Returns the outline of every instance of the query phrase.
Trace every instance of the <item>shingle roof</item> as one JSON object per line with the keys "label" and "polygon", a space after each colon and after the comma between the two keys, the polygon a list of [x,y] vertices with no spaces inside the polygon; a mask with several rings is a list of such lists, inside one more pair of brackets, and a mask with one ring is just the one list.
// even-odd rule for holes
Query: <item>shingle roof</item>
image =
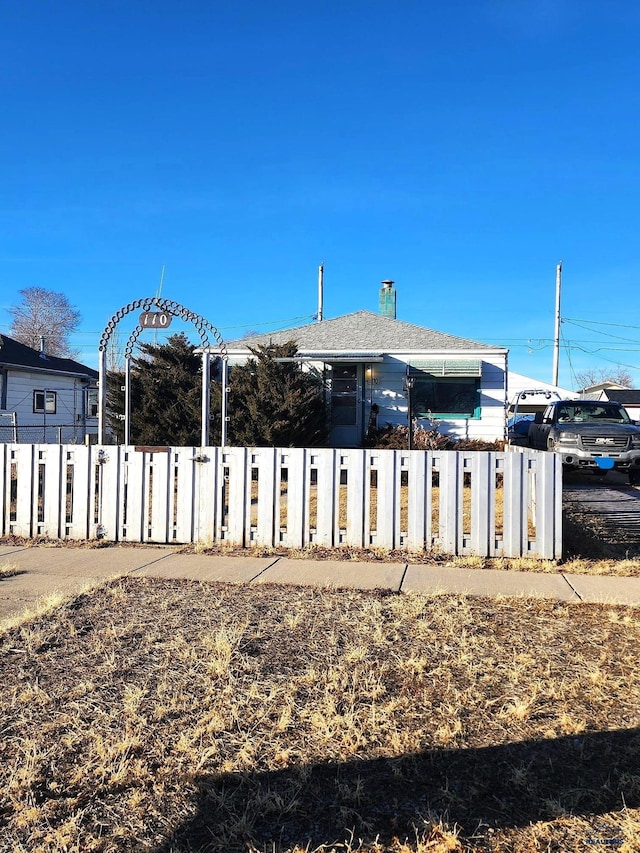
{"label": "shingle roof", "polygon": [[29,368],[71,374],[76,374],[93,378],[99,377],[97,371],[72,359],[62,358],[48,355],[43,358],[41,352],[25,345],[5,335],[0,335],[0,366]]}
{"label": "shingle roof", "polygon": [[488,350],[503,349],[440,332],[364,310],[294,328],[252,336],[227,343],[228,348],[262,345],[271,343],[278,344],[293,340],[297,341],[299,351],[320,350],[367,350],[373,347],[384,352],[394,351]]}
{"label": "shingle roof", "polygon": [[640,390],[632,389],[607,389],[606,393],[610,401],[618,402],[623,405],[640,405]]}

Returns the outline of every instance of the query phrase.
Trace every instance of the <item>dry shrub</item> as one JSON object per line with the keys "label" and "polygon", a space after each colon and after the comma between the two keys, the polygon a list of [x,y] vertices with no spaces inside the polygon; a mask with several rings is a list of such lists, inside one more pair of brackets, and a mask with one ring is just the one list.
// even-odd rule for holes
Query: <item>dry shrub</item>
{"label": "dry shrub", "polygon": [[[412,448],[419,450],[488,451],[497,451],[504,450],[505,441],[487,441],[480,439],[458,438],[440,433],[437,426],[429,429],[421,427],[414,428],[412,436]],[[404,425],[394,425],[387,423],[385,427],[369,430],[365,440],[365,447],[379,449],[408,449],[408,427]]]}

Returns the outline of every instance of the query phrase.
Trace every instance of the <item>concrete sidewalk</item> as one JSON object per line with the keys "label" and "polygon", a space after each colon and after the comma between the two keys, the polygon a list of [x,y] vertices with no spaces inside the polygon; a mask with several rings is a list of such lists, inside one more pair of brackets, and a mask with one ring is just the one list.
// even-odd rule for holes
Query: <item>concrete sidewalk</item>
{"label": "concrete sidewalk", "polygon": [[[310,585],[324,587],[366,589],[383,588],[397,592],[462,593],[477,596],[505,596],[547,598],[568,602],[604,602],[640,606],[640,579],[581,575],[465,569],[444,564],[430,565],[400,562],[394,563],[293,559],[270,557],[215,556],[177,553],[175,548],[162,546],[88,548],[24,547],[0,544],[0,624],[11,620],[48,597],[59,594],[67,598],[111,578],[126,575],[139,577],[180,578],[209,582]],[[15,569],[17,574],[1,578],[2,569]]]}

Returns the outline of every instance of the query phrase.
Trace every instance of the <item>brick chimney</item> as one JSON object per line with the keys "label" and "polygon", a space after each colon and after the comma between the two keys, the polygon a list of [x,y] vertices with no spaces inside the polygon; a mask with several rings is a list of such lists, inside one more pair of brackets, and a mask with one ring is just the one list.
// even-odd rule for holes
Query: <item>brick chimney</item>
{"label": "brick chimney", "polygon": [[396,319],[396,291],[393,289],[394,281],[390,280],[384,280],[381,282],[382,286],[379,293],[379,313],[384,316],[394,319]]}

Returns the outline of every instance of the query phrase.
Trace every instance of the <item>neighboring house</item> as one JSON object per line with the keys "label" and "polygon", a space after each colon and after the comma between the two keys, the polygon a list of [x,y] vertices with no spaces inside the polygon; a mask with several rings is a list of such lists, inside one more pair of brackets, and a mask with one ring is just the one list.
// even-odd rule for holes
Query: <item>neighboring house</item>
{"label": "neighboring house", "polygon": [[71,359],[55,357],[33,349],[5,335],[0,335],[0,442],[55,443],[84,443],[86,435],[97,435],[97,371]]}
{"label": "neighboring house", "polygon": [[[457,436],[490,440],[503,439],[505,431],[507,349],[486,345],[395,319],[395,293],[392,282],[385,282],[380,294],[381,314],[363,310],[303,326],[254,336],[226,343],[230,367],[251,357],[250,347],[296,341],[298,348],[296,359],[307,369],[318,369],[325,381],[330,414],[330,447],[353,447],[361,445],[369,426],[406,425],[408,421],[408,396],[411,401],[412,416],[425,428],[437,425],[440,432]],[[211,354],[218,354],[218,348],[211,348]]]}
{"label": "neighboring house", "polygon": [[598,399],[598,394],[602,391],[625,390],[631,390],[626,386],[612,381],[606,380],[605,381],[580,389],[579,396],[588,399]]}
{"label": "neighboring house", "polygon": [[616,386],[618,387],[601,389],[597,393],[589,394],[589,398],[601,401],[614,401],[620,403],[626,410],[633,421],[640,421],[640,390],[624,388],[621,386]]}

